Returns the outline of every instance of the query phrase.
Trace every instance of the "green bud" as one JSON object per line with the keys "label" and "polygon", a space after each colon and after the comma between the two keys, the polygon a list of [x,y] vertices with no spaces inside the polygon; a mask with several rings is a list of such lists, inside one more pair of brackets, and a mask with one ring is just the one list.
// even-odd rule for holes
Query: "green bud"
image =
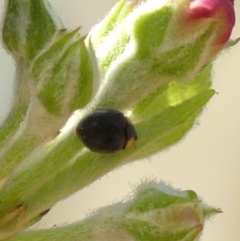
{"label": "green bud", "polygon": [[4,44],[13,55],[17,59],[23,59],[27,61],[33,59],[37,54],[48,42],[52,37],[56,30],[56,22],[49,13],[43,1],[39,0],[9,0],[7,6],[4,24],[2,33]]}
{"label": "green bud", "polygon": [[209,207],[199,200],[197,194],[193,191],[187,191],[183,192],[179,190],[176,190],[162,182],[157,184],[153,182],[150,182],[139,187],[132,205],[129,207],[127,217],[130,219],[127,223],[127,228],[132,234],[135,237],[134,240],[149,240],[153,241],[157,240],[168,241],[189,241],[198,240],[198,238],[201,234],[205,220],[210,216],[205,215],[207,210],[212,212],[212,215],[221,212],[217,209]]}
{"label": "green bud", "polygon": [[71,32],[60,30],[60,31],[50,45],[40,53],[33,63],[31,71],[33,76],[36,90],[35,94],[48,112],[55,115],[68,115],[73,111],[86,105],[92,96],[92,82],[93,72],[90,57],[86,48],[83,40],[78,33],[79,28]]}

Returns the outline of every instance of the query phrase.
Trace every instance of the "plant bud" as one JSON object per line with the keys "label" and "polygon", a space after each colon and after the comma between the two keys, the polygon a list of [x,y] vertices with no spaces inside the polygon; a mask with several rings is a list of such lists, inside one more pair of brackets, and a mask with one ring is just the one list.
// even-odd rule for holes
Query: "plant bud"
{"label": "plant bud", "polygon": [[2,34],[4,44],[13,55],[17,59],[22,59],[27,61],[33,59],[36,55],[48,42],[56,31],[57,27],[56,21],[52,17],[49,13],[44,2],[40,0],[9,0],[8,2]]}
{"label": "plant bud", "polygon": [[[106,20],[95,27],[90,34],[102,72],[105,74],[102,80],[102,88],[99,94],[100,103],[99,106],[105,106],[123,108],[131,108],[132,105],[148,96],[165,83],[171,81],[184,82],[191,81],[205,66],[209,64],[220,50],[223,49],[229,38],[235,21],[235,17],[233,3],[229,0],[175,0],[171,1],[167,0],[162,1],[150,0],[137,3],[132,10],[124,19],[102,37],[101,29],[106,25]],[[101,44],[94,45],[100,39]]]}

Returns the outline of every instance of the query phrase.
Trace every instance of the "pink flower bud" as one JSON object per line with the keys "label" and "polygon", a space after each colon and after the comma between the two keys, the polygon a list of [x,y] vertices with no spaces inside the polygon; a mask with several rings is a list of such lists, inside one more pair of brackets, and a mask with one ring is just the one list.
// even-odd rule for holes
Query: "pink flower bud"
{"label": "pink flower bud", "polygon": [[229,39],[233,28],[235,24],[234,0],[188,0],[181,7],[184,9],[180,12],[176,22],[180,25],[184,26],[183,32],[189,34],[197,31],[195,30],[203,31],[201,30],[207,28],[210,26],[212,26],[213,37],[210,45],[212,49],[211,50],[208,55],[208,59],[215,56],[225,45]]}

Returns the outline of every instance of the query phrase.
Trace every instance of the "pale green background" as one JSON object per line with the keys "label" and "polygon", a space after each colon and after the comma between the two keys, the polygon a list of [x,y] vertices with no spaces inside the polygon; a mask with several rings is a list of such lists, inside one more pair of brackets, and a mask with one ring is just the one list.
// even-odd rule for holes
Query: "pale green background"
{"label": "pale green background", "polygon": [[[56,224],[66,224],[82,218],[92,210],[111,203],[116,200],[120,200],[132,190],[132,186],[144,177],[162,179],[178,188],[195,190],[205,201],[222,209],[224,213],[206,223],[203,236],[201,240],[206,241],[240,241],[240,236],[240,44],[219,57],[215,64],[213,86],[218,93],[207,106],[191,132],[181,142],[165,151],[146,160],[139,161],[116,170],[70,198],[57,204],[42,221],[39,227],[50,227]],[[83,34],[87,33],[89,29],[105,15],[109,8],[118,0],[103,0],[99,1],[93,0],[51,0],[54,9],[68,27],[73,28],[81,25]],[[10,106],[14,75],[14,66],[11,57],[7,55],[1,47],[0,54],[0,121],[4,118]],[[232,38],[240,37],[240,22],[238,18]],[[240,16],[240,2],[236,1],[235,6],[238,16]],[[0,10],[2,13],[3,1],[0,1]]]}

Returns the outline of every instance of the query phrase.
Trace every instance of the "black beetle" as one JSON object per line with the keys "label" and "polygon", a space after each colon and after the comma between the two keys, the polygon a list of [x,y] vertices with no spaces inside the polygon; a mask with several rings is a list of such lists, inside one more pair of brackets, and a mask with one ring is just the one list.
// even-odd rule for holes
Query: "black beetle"
{"label": "black beetle", "polygon": [[82,119],[77,126],[76,131],[79,138],[83,143],[87,147],[93,152],[106,153],[113,153],[131,146],[137,139],[137,134],[135,129],[133,125],[128,118],[123,115],[120,111],[113,109],[97,109]]}

